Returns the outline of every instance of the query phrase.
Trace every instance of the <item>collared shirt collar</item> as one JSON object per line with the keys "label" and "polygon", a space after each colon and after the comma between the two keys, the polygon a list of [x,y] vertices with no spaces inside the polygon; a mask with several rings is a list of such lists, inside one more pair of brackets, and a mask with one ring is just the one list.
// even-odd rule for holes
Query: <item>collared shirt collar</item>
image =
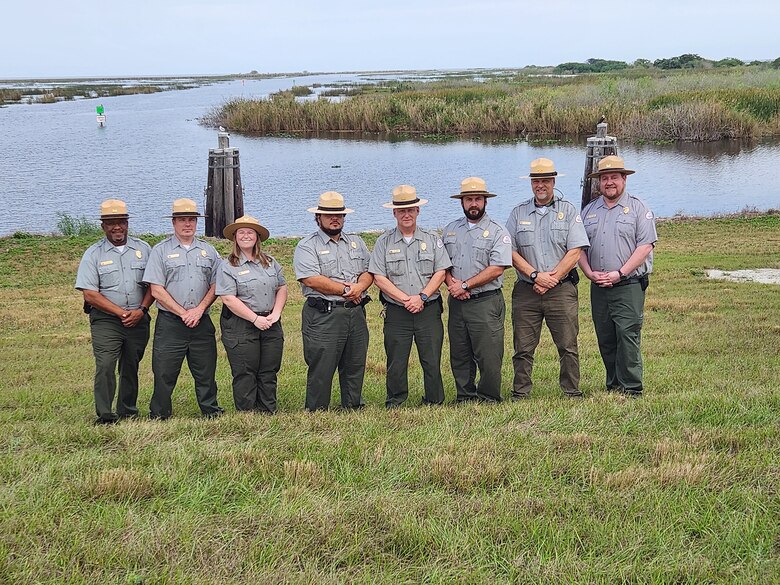
{"label": "collared shirt collar", "polygon": [[[488,226],[491,222],[490,216],[486,212],[479,221],[475,224],[471,224],[465,216],[462,218],[465,223],[466,227],[470,229],[484,228]],[[477,227],[470,227],[475,226]]]}
{"label": "collared shirt collar", "polygon": [[629,196],[628,191],[624,191],[624,192],[612,207],[610,208],[607,206],[605,198],[603,196],[599,197],[599,201],[598,205],[605,208],[612,209],[616,207],[627,207],[627,200]]}
{"label": "collared shirt collar", "polygon": [[[112,250],[112,249],[119,253],[115,246],[109,241],[107,237],[103,237],[102,248],[103,252],[108,252]],[[132,242],[129,235],[125,244],[125,250],[130,249],[136,249]]]}
{"label": "collared shirt collar", "polygon": [[[331,240],[334,244],[338,244],[340,242],[332,240],[331,236],[326,233],[320,228],[316,232],[322,242],[327,244]],[[339,237],[339,241],[343,240],[348,241],[343,230],[342,231]]]}
{"label": "collared shirt collar", "polygon": [[[171,237],[171,241],[174,243],[174,247],[179,246],[186,249],[184,245],[179,240],[174,233]],[[200,248],[200,243],[197,237],[194,237],[191,246],[190,244],[190,249],[196,248]]]}
{"label": "collared shirt collar", "polygon": [[[404,237],[397,225],[394,229],[394,233],[392,237],[392,242],[398,242],[405,238]],[[412,236],[412,240],[422,240],[421,233],[419,227],[416,227],[414,232]]]}

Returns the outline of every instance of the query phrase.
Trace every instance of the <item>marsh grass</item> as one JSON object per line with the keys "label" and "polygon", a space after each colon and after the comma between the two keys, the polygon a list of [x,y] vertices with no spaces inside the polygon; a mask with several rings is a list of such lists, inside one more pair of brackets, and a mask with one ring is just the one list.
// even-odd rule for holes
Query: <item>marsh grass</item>
{"label": "marsh grass", "polygon": [[[294,285],[283,317],[286,347],[279,388],[280,414],[270,417],[234,413],[231,402],[229,368],[220,345],[218,383],[227,414],[217,420],[200,420],[186,367],[174,395],[174,418],[161,424],[143,419],[105,428],[91,426],[93,357],[80,295],[72,288],[79,257],[95,238],[20,236],[0,239],[0,486],[0,583],[249,583],[778,583],[780,572],[780,396],[777,391],[780,300],[777,287],[705,280],[705,268],[780,267],[780,216],[660,222],[655,272],[648,292],[643,339],[646,397],[633,401],[602,391],[604,376],[590,320],[588,287],[580,283],[582,388],[588,396],[578,403],[563,399],[557,386],[557,354],[546,331],[538,348],[532,399],[518,403],[421,408],[421,370],[415,356],[410,363],[410,406],[390,412],[384,411],[384,356],[378,303],[367,305],[371,338],[362,412],[303,413],[305,374],[300,336],[301,292]],[[290,278],[294,240],[276,239],[265,243]],[[139,406],[145,415],[152,388],[150,347],[141,365]],[[511,378],[509,326],[503,372],[506,394]],[[443,374],[449,401],[455,394],[446,358]],[[507,272],[507,298],[515,277]]]}
{"label": "marsh grass", "polygon": [[639,73],[634,69],[617,75],[585,75],[564,78],[521,75],[480,79],[446,78],[428,82],[388,82],[351,88],[352,97],[336,102],[325,100],[298,102],[291,100],[232,100],[214,110],[202,120],[206,124],[227,126],[238,131],[261,133],[350,132],[439,134],[443,135],[494,134],[524,137],[545,136],[560,137],[593,133],[597,119],[605,114],[611,132],[623,137],[645,140],[677,140],[704,141],[777,135],[780,128],[780,72],[770,69],[732,68],[693,72]]}

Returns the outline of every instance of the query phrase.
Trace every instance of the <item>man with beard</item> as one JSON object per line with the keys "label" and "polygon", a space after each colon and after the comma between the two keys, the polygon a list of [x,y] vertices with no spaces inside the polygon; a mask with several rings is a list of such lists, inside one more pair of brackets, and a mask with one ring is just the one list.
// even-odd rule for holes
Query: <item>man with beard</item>
{"label": "man with beard", "polygon": [[202,415],[210,419],[224,413],[217,400],[217,385],[215,380],[217,353],[214,326],[209,315],[209,308],[216,298],[215,293],[216,277],[221,257],[211,245],[195,237],[199,215],[196,204],[192,199],[182,198],[174,201],[171,216],[174,233],[154,246],[143,278],[150,286],[159,309],[154,335],[152,368],[154,376],[154,392],[150,402],[150,419],[168,419],[172,414],[172,396],[185,356],[194,380],[196,397]]}
{"label": "man with beard", "polygon": [[365,292],[373,282],[373,277],[368,271],[370,255],[364,241],[358,236],[342,232],[346,214],[355,211],[345,207],[343,195],[330,190],[319,197],[318,206],[306,210],[314,214],[318,230],[300,241],[294,252],[293,267],[306,299],[302,311],[302,332],[305,360],[308,366],[305,407],[309,411],[329,409],[334,374],[338,369],[342,408],[353,409],[363,407],[362,392],[369,338],[364,305],[371,301]]}
{"label": "man with beard", "polygon": [[441,355],[443,343],[442,304],[439,288],[444,280],[446,270],[452,266],[441,239],[436,232],[417,227],[417,219],[421,208],[429,200],[419,198],[414,187],[401,184],[393,190],[391,202],[383,205],[391,209],[398,225],[378,238],[371,257],[369,271],[373,274],[385,305],[384,342],[387,359],[386,404],[388,408],[400,406],[408,397],[408,371],[411,346],[414,340],[423,371],[424,391],[423,404],[442,404],[445,398],[441,372]]}
{"label": "man with beard", "polygon": [[[496,196],[487,190],[484,180],[476,176],[462,180],[460,193],[450,197],[460,199],[465,217],[450,223],[445,227],[443,241],[453,265],[444,279],[450,293],[448,331],[450,342],[450,362],[456,386],[458,402],[474,400],[496,402],[501,401],[501,372],[504,349],[504,333],[505,301],[502,293],[503,271],[512,264],[511,239],[502,226],[491,220],[485,211],[487,198]],[[480,379],[476,382],[477,369]]]}
{"label": "man with beard", "polygon": [[614,155],[605,157],[598,163],[598,170],[588,177],[599,177],[600,197],[590,202],[582,211],[583,223],[591,243],[586,253],[581,256],[579,262],[585,276],[591,281],[591,299],[592,315],[600,351],[606,370],[606,390],[622,393],[632,397],[641,397],[643,392],[643,367],[640,346],[645,294],[653,264],[653,250],[657,237],[654,215],[641,200],[625,191],[627,176],[636,172],[625,168],[623,158]]}
{"label": "man with beard", "polygon": [[[150,329],[148,311],[152,302],[151,293],[143,281],[143,275],[151,249],[147,242],[128,236],[128,212],[125,202],[111,198],[101,204],[101,227],[106,237],[88,248],[83,256],[78,269],[75,288],[82,291],[84,298],[84,310],[89,314],[92,343],[96,366],[94,381],[94,398],[97,417],[94,424],[110,424],[125,418],[137,417],[138,368],[148,342]],[[116,413],[112,407],[117,387],[116,379],[117,361],[119,365],[119,383]]]}
{"label": "man with beard", "polygon": [[560,357],[559,384],[566,397],[579,397],[583,395],[579,388],[580,374],[577,339],[579,329],[577,284],[579,277],[575,268],[583,247],[587,247],[588,241],[581,218],[573,204],[555,196],[555,179],[558,174],[551,159],[540,158],[531,162],[530,180],[534,197],[514,207],[506,226],[513,243],[513,264],[517,272],[517,279],[512,295],[512,312],[514,351],[513,359],[514,375],[512,399],[529,398],[532,386],[532,373],[535,350],[539,342],[543,320],[547,325]]}

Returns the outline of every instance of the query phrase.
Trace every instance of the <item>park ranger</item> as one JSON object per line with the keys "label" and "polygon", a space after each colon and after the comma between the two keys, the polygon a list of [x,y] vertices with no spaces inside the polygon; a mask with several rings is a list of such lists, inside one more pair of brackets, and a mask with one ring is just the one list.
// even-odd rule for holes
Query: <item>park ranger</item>
{"label": "park ranger", "polygon": [[512,293],[512,312],[514,351],[513,359],[514,375],[512,399],[529,398],[532,386],[531,377],[535,351],[540,339],[542,322],[546,321],[559,355],[560,367],[559,384],[566,397],[579,397],[583,395],[579,387],[580,373],[577,338],[579,333],[577,284],[579,276],[575,268],[582,249],[588,245],[588,239],[580,216],[575,206],[555,194],[555,181],[558,174],[551,159],[539,158],[531,162],[530,174],[522,178],[530,179],[534,196],[513,209],[506,225],[512,244],[513,264],[517,272],[517,280]]}
{"label": "park ranger", "polygon": [[393,189],[391,202],[382,206],[393,210],[397,226],[381,235],[373,249],[369,268],[381,293],[382,301],[385,306],[384,342],[387,359],[386,404],[388,408],[400,406],[408,397],[408,364],[412,341],[416,344],[418,355],[423,371],[424,391],[423,404],[442,404],[445,398],[441,372],[441,355],[443,343],[442,302],[439,289],[451,264],[440,237],[435,231],[419,228],[416,223],[421,209],[429,200],[419,198],[413,186],[401,185]]}
{"label": "park ranger", "polygon": [[[108,199],[101,204],[100,219],[105,237],[88,248],[81,259],[77,274],[75,288],[82,291],[84,298],[84,310],[89,314],[92,343],[96,366],[94,381],[94,398],[97,417],[94,424],[110,424],[125,418],[137,417],[138,368],[149,339],[150,321],[148,310],[152,300],[150,291],[143,281],[143,275],[151,249],[146,242],[128,235],[128,211],[125,202],[117,199]],[[117,386],[116,379],[117,361],[119,365],[119,383],[116,411],[112,408]]]}
{"label": "park ranger", "polygon": [[591,245],[578,261],[586,277],[591,281],[591,299],[592,315],[600,351],[606,370],[606,390],[619,392],[632,397],[641,397],[643,392],[643,366],[640,347],[645,295],[653,265],[653,250],[657,237],[654,215],[640,199],[626,192],[626,177],[636,171],[626,169],[622,157],[611,155],[599,160],[598,169],[588,177],[598,177],[600,196],[589,203],[582,211],[583,222]]}
{"label": "park ranger", "polygon": [[374,281],[368,270],[370,255],[364,242],[359,236],[343,232],[345,215],[355,211],[345,207],[343,195],[329,190],[319,197],[318,205],[307,210],[314,215],[318,230],[300,241],[294,252],[293,267],[306,301],[302,310],[302,330],[304,358],[308,366],[305,407],[310,411],[329,409],[334,372],[338,369],[342,408],[353,409],[363,407],[362,391],[369,337],[364,305],[372,299],[365,292]]}
{"label": "park ranger", "polygon": [[204,417],[213,417],[224,413],[217,400],[217,387],[215,379],[217,353],[214,326],[209,315],[209,308],[215,299],[215,285],[220,256],[211,245],[195,237],[198,217],[204,217],[198,213],[196,204],[192,199],[182,198],[174,201],[171,216],[174,234],[158,243],[152,250],[144,275],[144,281],[149,284],[159,309],[154,335],[152,366],[154,377],[154,390],[150,405],[150,417],[154,419],[168,419],[172,414],[172,396],[185,356],[194,380],[197,402]]}
{"label": "park ranger", "polygon": [[[504,349],[504,333],[505,303],[502,292],[503,270],[512,265],[511,240],[505,229],[486,214],[486,200],[496,196],[488,191],[484,179],[470,176],[462,181],[460,193],[450,197],[460,199],[464,217],[447,225],[443,234],[443,241],[453,265],[445,279],[450,294],[448,330],[450,342],[450,363],[455,382],[458,402],[475,400],[497,402],[501,401],[501,372]],[[475,382],[478,369],[480,382]]]}

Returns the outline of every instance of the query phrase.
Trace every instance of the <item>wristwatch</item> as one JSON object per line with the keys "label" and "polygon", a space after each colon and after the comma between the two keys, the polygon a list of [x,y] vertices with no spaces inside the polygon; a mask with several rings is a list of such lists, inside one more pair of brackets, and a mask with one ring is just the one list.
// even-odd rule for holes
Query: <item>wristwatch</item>
{"label": "wristwatch", "polygon": [[419,293],[419,295],[423,302],[427,302],[429,298],[429,296],[423,292]]}
{"label": "wristwatch", "polygon": [[620,277],[621,282],[622,281],[627,279],[628,277],[627,275],[623,273],[621,269],[618,269],[617,271]]}
{"label": "wristwatch", "polygon": [[461,287],[462,289],[467,291],[470,288],[467,281],[464,280],[461,285]]}
{"label": "wristwatch", "polygon": [[345,286],[343,290],[343,295],[348,295],[351,291],[351,287],[349,286]]}
{"label": "wristwatch", "polygon": [[533,270],[529,276],[533,283],[537,278],[539,273],[537,272],[539,271]]}
{"label": "wristwatch", "polygon": [[143,305],[139,306],[144,314],[148,314],[150,308]]}

